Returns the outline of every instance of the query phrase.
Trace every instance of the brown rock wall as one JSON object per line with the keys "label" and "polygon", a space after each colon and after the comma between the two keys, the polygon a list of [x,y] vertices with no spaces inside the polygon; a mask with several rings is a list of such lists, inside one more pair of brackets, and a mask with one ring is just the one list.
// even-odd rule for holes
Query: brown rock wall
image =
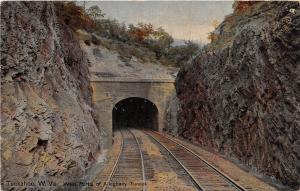
{"label": "brown rock wall", "polygon": [[259,2],[251,6],[251,11],[241,15],[232,15],[219,26],[215,33],[219,35],[218,40],[207,46],[192,62],[180,70],[176,84],[177,94],[181,108],[178,114],[178,126],[180,135],[224,154],[231,158],[236,159],[256,170],[268,176],[273,177],[294,188],[299,187],[300,177],[300,156],[299,152],[300,138],[300,64],[300,35],[299,31],[300,17],[299,2]]}
{"label": "brown rock wall", "polygon": [[1,125],[1,160],[2,164],[1,175],[2,181],[16,181],[54,180],[59,182],[76,180],[82,178],[86,170],[94,161],[88,156],[100,154],[101,150],[101,134],[92,117],[91,100],[91,90],[88,78],[88,62],[73,33],[69,28],[56,21],[55,9],[52,2],[2,2],[1,7],[1,111],[2,118]]}

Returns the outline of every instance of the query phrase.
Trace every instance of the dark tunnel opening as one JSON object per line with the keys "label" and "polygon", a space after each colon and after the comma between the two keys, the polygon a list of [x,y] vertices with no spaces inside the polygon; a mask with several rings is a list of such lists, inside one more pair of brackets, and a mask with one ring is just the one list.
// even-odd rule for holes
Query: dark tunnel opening
{"label": "dark tunnel opening", "polygon": [[149,128],[153,130],[158,130],[158,111],[156,106],[150,101],[146,99],[135,97],[131,97],[133,98],[128,98],[121,101],[117,103],[113,109],[113,130],[115,130],[119,128]]}

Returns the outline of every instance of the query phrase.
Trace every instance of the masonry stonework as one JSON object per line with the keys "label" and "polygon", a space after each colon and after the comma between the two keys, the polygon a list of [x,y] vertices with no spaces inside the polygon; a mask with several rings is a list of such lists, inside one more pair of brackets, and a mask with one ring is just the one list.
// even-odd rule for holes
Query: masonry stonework
{"label": "masonry stonework", "polygon": [[130,80],[119,81],[92,81],[91,85],[93,89],[93,105],[95,113],[97,119],[100,123],[102,127],[101,127],[106,135],[105,146],[103,147],[109,148],[112,143],[113,130],[112,125],[112,112],[114,107],[118,102],[127,98],[133,97],[137,97],[146,99],[152,102],[157,107],[158,111],[158,131],[162,131],[164,129],[167,106],[168,101],[175,90],[174,81],[170,80],[135,80]]}

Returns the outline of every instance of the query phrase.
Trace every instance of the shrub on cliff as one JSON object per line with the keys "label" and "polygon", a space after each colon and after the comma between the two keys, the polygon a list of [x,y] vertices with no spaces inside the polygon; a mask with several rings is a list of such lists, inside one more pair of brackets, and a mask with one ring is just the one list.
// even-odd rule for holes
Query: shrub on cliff
{"label": "shrub on cliff", "polygon": [[247,9],[248,11],[250,7],[251,8],[255,3],[256,5],[257,1],[236,1],[233,5],[234,12],[235,14],[239,14],[246,11]]}
{"label": "shrub on cliff", "polygon": [[95,6],[90,6],[92,7],[88,8],[87,13],[89,16],[93,18],[93,20],[97,20],[103,18],[105,14],[101,12],[103,11],[96,5],[93,5]]}
{"label": "shrub on cliff", "polygon": [[56,14],[59,20],[60,21],[73,29],[84,29],[88,31],[92,31],[95,27],[95,23],[93,19],[88,15],[82,7],[78,6],[73,2],[56,2],[54,3],[56,11]]}
{"label": "shrub on cliff", "polygon": [[182,66],[196,54],[200,49],[200,48],[197,44],[192,42],[193,41],[186,41],[184,45],[179,46],[171,47],[167,55],[167,59],[169,60],[173,63],[178,67],[180,67]]}

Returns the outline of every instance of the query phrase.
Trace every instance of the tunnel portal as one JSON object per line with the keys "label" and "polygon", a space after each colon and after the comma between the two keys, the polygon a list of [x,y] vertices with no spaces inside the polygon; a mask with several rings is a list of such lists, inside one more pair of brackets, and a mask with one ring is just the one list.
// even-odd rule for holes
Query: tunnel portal
{"label": "tunnel portal", "polygon": [[158,130],[158,110],[154,103],[146,99],[137,97],[130,97],[132,98],[127,98],[120,101],[114,106],[113,111],[113,130],[115,130],[119,128],[148,128],[154,130]]}

